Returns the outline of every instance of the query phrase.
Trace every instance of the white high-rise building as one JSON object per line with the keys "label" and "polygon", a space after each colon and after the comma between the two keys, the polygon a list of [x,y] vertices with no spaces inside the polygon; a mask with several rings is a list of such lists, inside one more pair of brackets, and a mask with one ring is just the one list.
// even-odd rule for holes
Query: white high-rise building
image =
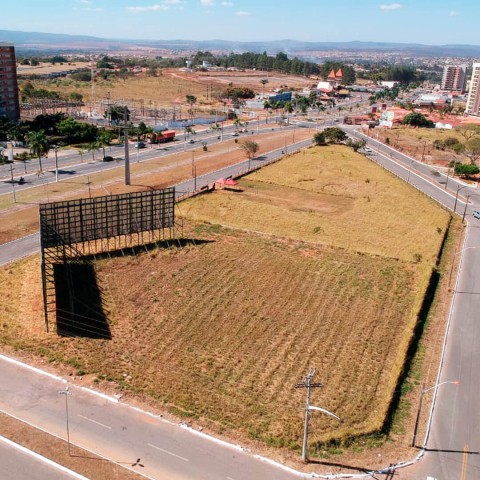
{"label": "white high-rise building", "polygon": [[470,115],[480,116],[480,90],[479,86],[480,72],[480,63],[474,63],[472,67],[472,74],[470,82],[469,92],[468,96],[466,109],[465,112]]}

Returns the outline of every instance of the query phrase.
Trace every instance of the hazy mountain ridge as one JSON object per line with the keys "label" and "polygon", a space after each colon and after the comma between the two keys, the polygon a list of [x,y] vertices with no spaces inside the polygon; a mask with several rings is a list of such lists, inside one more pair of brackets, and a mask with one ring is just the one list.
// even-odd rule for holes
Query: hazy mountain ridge
{"label": "hazy mountain ridge", "polygon": [[334,51],[351,52],[370,51],[406,53],[410,55],[437,56],[480,57],[480,45],[430,45],[411,43],[370,42],[362,41],[334,42],[308,42],[289,39],[269,41],[233,41],[217,39],[197,41],[191,40],[149,40],[143,39],[135,40],[113,39],[84,35],[69,35],[65,34],[0,30],[0,41],[9,42],[15,44],[18,54],[27,51],[44,50],[77,52],[82,50],[103,51],[115,51],[122,48],[128,49],[136,47],[165,49],[181,51],[202,50],[245,52],[249,51],[256,52],[266,51],[270,54],[282,51],[294,56],[297,52]]}

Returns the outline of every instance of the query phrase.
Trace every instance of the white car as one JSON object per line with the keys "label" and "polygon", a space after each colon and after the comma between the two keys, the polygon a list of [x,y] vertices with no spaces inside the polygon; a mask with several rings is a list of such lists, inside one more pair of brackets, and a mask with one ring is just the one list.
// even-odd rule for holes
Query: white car
{"label": "white car", "polygon": [[474,218],[479,219],[480,219],[480,210],[476,210],[475,212],[474,210],[472,214]]}
{"label": "white car", "polygon": [[365,147],[364,148],[365,153],[372,153],[372,150],[368,147],[367,146]]}

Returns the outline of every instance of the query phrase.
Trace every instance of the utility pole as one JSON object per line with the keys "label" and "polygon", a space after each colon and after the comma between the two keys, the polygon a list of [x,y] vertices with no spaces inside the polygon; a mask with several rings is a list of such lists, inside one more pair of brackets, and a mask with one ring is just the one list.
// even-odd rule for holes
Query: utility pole
{"label": "utility pole", "polygon": [[14,181],[13,172],[13,167],[11,162],[10,164],[11,182],[12,186],[12,190],[13,202],[16,203],[16,197]]}
{"label": "utility pole", "polygon": [[316,388],[324,386],[320,383],[314,383],[313,381],[316,371],[314,368],[310,368],[310,369],[303,382],[296,385],[296,388],[307,388],[306,397],[305,419],[304,426],[304,433],[302,451],[302,458],[303,462],[308,463],[308,426],[309,420],[310,402],[311,388]]}
{"label": "utility pole", "polygon": [[125,185],[130,185],[130,164],[129,156],[128,133],[128,118],[127,112],[128,110],[126,104],[124,107],[124,132],[125,154]]}

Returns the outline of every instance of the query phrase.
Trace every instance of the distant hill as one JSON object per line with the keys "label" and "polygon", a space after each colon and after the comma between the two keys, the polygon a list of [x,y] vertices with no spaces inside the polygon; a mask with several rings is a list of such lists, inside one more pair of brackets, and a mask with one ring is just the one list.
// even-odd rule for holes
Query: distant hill
{"label": "distant hill", "polygon": [[341,42],[307,42],[288,39],[271,41],[243,42],[229,41],[220,39],[199,41],[183,40],[134,40],[112,39],[82,35],[70,35],[50,33],[0,30],[0,41],[4,41],[14,43],[18,53],[51,52],[72,52],[89,51],[110,52],[138,47],[154,49],[159,48],[178,51],[178,52],[196,50],[233,51],[238,53],[250,51],[255,52],[267,51],[270,55],[281,51],[291,55],[303,53],[323,51],[354,52],[368,51],[389,52],[396,52],[419,56],[437,56],[480,57],[480,45],[441,45],[437,46],[409,43],[365,42],[361,41]]}

